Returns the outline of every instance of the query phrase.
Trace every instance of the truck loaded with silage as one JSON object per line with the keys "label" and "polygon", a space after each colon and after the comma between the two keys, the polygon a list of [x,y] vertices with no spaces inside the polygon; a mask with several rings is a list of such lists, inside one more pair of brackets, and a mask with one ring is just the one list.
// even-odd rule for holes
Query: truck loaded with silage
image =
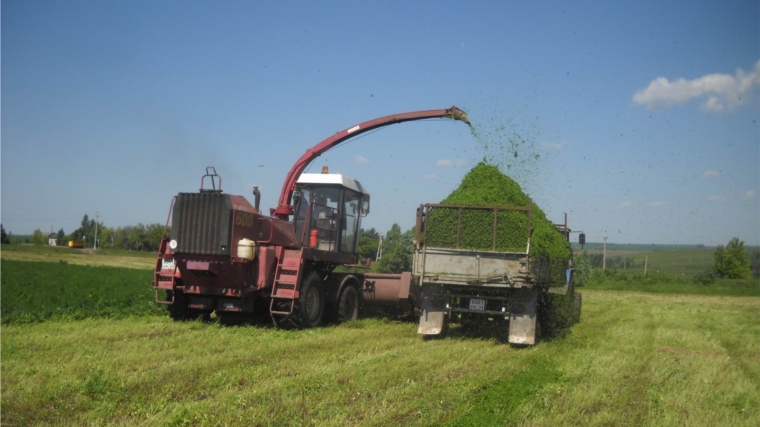
{"label": "truck loaded with silage", "polygon": [[421,290],[421,315],[418,333],[428,336],[440,335],[450,322],[507,321],[509,330],[509,343],[535,345],[538,330],[545,335],[552,335],[560,328],[579,321],[581,294],[575,291],[572,276],[572,254],[569,241],[570,231],[566,224],[553,224],[544,213],[522,190],[516,182],[499,171],[497,167],[480,163],[465,176],[460,186],[439,204],[421,205],[417,212],[415,251],[413,263],[414,280]]}

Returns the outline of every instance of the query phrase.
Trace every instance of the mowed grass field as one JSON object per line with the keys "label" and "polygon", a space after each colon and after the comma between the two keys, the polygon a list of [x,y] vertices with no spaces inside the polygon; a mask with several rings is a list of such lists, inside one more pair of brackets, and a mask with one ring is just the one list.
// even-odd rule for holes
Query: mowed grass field
{"label": "mowed grass field", "polygon": [[[6,321],[6,305],[16,297],[11,269],[47,271],[38,262],[7,261],[3,250],[2,278],[1,421],[4,426],[49,425],[143,425],[147,426],[218,425],[463,425],[694,426],[760,426],[760,297],[584,290],[583,319],[562,336],[522,350],[502,343],[493,330],[463,331],[454,326],[446,339],[424,341],[416,334],[416,323],[367,317],[355,323],[304,330],[278,330],[266,324],[224,326],[214,322],[176,323],[158,312],[111,309],[86,314]],[[107,281],[119,268],[75,266],[55,262],[46,267],[52,270],[20,285],[48,289],[95,286],[123,288],[119,298],[102,300],[101,306],[118,307],[123,295],[145,298],[151,274],[139,270],[133,279]],[[79,267],[93,275],[82,280]]]}

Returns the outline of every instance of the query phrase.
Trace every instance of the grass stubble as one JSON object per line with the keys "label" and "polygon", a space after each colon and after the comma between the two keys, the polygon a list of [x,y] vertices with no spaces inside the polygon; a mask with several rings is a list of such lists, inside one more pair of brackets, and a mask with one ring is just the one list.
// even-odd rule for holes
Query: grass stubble
{"label": "grass stubble", "polygon": [[228,327],[202,322],[174,323],[162,316],[64,321],[2,326],[2,421],[5,426],[28,425],[522,425],[530,426],[573,425],[637,426],[646,425],[760,425],[760,369],[760,298],[653,294],[585,290],[583,320],[559,339],[542,342],[533,348],[515,349],[487,334],[459,333],[455,327],[447,339],[423,342],[416,334],[415,323],[366,318],[354,324],[295,331],[280,330],[261,325]]}

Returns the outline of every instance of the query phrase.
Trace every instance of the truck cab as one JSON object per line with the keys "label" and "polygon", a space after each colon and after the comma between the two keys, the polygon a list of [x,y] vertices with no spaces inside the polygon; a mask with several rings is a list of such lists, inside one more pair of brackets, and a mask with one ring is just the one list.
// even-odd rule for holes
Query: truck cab
{"label": "truck cab", "polygon": [[369,195],[359,181],[341,174],[332,174],[328,173],[314,174],[305,173],[300,175],[293,196],[295,211],[293,217],[297,241],[300,247],[310,247],[323,251],[353,254],[357,252],[361,218],[369,214]]}

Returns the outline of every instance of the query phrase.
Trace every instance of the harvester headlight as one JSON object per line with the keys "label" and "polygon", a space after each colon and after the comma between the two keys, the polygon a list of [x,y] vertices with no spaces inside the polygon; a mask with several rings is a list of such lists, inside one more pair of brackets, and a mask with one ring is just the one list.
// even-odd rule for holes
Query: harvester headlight
{"label": "harvester headlight", "polygon": [[175,250],[177,247],[177,241],[175,240],[171,240],[169,243],[169,247],[173,250]]}

